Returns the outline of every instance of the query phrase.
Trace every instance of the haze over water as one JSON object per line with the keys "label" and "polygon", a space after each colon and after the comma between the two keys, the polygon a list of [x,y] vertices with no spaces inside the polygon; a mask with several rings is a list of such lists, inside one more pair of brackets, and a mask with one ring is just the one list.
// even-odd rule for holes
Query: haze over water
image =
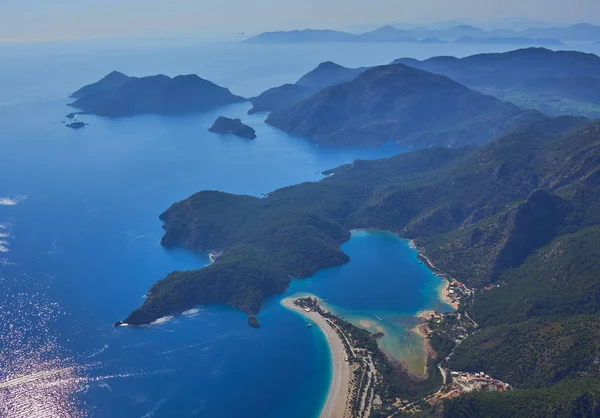
{"label": "haze over water", "polygon": [[[280,307],[273,299],[260,314],[261,330],[249,329],[244,314],[224,307],[199,308],[173,320],[141,329],[113,328],[112,324],[140,305],[150,285],[175,269],[201,268],[208,259],[182,250],[168,251],[159,246],[162,230],[158,215],[176,201],[204,188],[258,195],[289,184],[320,179],[320,171],[360,158],[378,158],[404,151],[398,148],[328,150],[289,136],[264,124],[264,115],[247,116],[248,103],[202,115],[174,117],[145,116],[115,120],[81,117],[91,125],[80,131],[68,130],[60,123],[71,110],[66,106],[69,93],[115,69],[133,75],[196,73],[229,88],[235,93],[249,96],[285,82],[291,82],[326,59],[350,66],[382,64],[403,56],[423,57],[441,54],[467,55],[476,51],[473,46],[460,46],[461,50],[419,45],[334,45],[285,47],[164,45],[160,47],[121,45],[114,49],[105,43],[0,46],[0,222],[0,416],[44,417],[50,415],[109,417],[133,416],[146,417],[196,416],[225,417],[305,417],[317,414],[328,389],[330,366],[325,340],[317,330],[306,332],[302,319]],[[294,283],[293,291],[318,290],[338,309],[363,317],[366,310],[396,318],[405,312],[409,316],[431,302],[419,289],[431,296],[437,282],[428,287],[406,285],[403,295],[369,307],[351,299],[374,284],[361,280],[352,266],[379,266],[381,287],[406,266],[402,280],[411,283],[416,261],[393,242],[368,236],[348,242],[344,248],[354,260],[346,266],[321,272],[311,281]],[[219,114],[240,118],[257,130],[258,139],[254,142],[211,134],[205,131]],[[348,293],[337,291],[341,282]]]}

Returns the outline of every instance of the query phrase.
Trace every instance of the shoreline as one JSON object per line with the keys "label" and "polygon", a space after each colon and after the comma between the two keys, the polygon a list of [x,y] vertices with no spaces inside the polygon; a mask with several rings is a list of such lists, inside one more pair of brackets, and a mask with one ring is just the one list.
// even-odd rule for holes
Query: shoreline
{"label": "shoreline", "polygon": [[455,311],[458,309],[460,303],[452,301],[447,291],[451,283],[447,278],[441,276],[437,276],[441,278],[442,282],[438,287],[438,296],[439,300],[449,306]]}
{"label": "shoreline", "polygon": [[430,330],[427,323],[432,317],[438,313],[434,310],[424,310],[417,313],[416,317],[420,318],[423,322],[411,328],[410,331],[419,336],[422,342],[422,348],[425,353],[424,375],[427,379],[428,375],[428,366],[430,361],[437,359],[437,354],[431,345],[430,340]]}
{"label": "shoreline", "polygon": [[[408,239],[411,248],[415,249],[418,253],[417,258],[420,259],[431,272],[438,277],[439,277],[442,282],[437,289],[438,295],[438,299],[442,302],[449,306],[455,311],[459,308],[459,302],[453,302],[449,296],[447,290],[452,283],[448,276],[436,267],[431,261],[419,248],[412,239]],[[416,316],[420,316],[421,313],[426,311],[418,312]]]}
{"label": "shoreline", "polygon": [[325,319],[315,312],[306,312],[301,308],[293,303],[296,297],[289,297],[281,300],[281,305],[290,310],[300,314],[304,317],[310,319],[312,323],[319,327],[325,335],[329,347],[332,364],[332,375],[327,397],[319,416],[321,418],[343,417],[347,406],[351,400],[350,387],[350,375],[349,364],[346,360],[346,354],[345,347],[336,331],[331,327]]}
{"label": "shoreline", "polygon": [[[421,251],[412,239],[409,239],[409,245],[418,252],[417,258],[436,276],[442,281],[437,288],[438,300],[448,306],[454,311],[458,310],[459,303],[452,300],[448,293],[448,289],[452,283],[450,279],[432,263],[430,259]],[[409,330],[420,337],[422,342],[422,348],[425,353],[425,363],[424,368],[426,376],[429,362],[437,359],[437,353],[433,348],[430,341],[431,331],[428,326],[428,322],[437,312],[431,309],[418,311],[415,316],[423,321]]]}

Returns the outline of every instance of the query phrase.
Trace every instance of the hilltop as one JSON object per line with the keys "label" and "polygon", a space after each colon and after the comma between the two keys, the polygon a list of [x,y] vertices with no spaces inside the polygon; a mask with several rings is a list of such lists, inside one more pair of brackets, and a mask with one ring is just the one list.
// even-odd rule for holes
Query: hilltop
{"label": "hilltop", "polygon": [[515,127],[526,120],[543,117],[535,112],[525,112],[513,105],[474,91],[444,76],[437,75],[401,64],[376,67],[367,70],[348,82],[327,88],[290,107],[270,114],[266,122],[293,135],[306,138],[323,145],[334,146],[375,146],[388,142],[397,142],[421,147],[435,145],[456,146],[485,143]]}
{"label": "hilltop", "polygon": [[234,119],[221,116],[215,120],[212,126],[208,130],[211,132],[222,134],[228,134],[250,139],[255,139],[256,135],[255,130],[251,127],[247,125],[243,124],[239,118]]}
{"label": "hilltop", "polygon": [[172,78],[165,75],[160,75],[137,78],[127,76],[118,72],[113,72],[97,82],[86,86],[73,93],[70,97],[77,99],[69,105],[79,109],[84,113],[110,117],[120,117],[144,114],[175,114],[207,111],[224,105],[246,101],[244,98],[234,95],[227,89],[194,75],[183,75]]}
{"label": "hilltop", "polygon": [[270,112],[287,108],[309,97],[321,89],[346,82],[351,80],[366,70],[366,68],[358,68],[354,69],[341,66],[329,61],[321,64],[313,70],[303,76],[293,84],[287,84],[267,90],[256,97],[249,99],[254,107],[247,113],[251,114],[261,112]]}

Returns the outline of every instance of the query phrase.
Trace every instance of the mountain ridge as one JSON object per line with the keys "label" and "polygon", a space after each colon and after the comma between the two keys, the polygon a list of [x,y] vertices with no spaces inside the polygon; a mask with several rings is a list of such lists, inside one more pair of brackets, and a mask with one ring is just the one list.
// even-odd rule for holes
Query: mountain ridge
{"label": "mountain ridge", "polygon": [[354,78],[366,70],[364,67],[356,68],[348,68],[329,61],[320,64],[314,69],[304,75],[293,84],[287,84],[269,89],[257,96],[249,99],[254,107],[247,112],[250,114],[261,112],[270,112],[287,108],[309,97],[322,89],[348,81]]}
{"label": "mountain ridge", "polygon": [[270,114],[266,122],[293,135],[309,139],[323,145],[375,146],[387,142],[396,142],[419,146],[442,145],[460,146],[491,141],[495,137],[529,119],[542,118],[541,114],[523,111],[513,105],[471,90],[445,76],[436,75],[401,64],[370,68],[349,82],[333,86],[319,91],[314,95],[288,108]]}
{"label": "mountain ridge", "polygon": [[307,43],[330,42],[408,42],[421,43],[424,39],[433,38],[448,42],[453,42],[465,37],[472,38],[472,42],[479,40],[484,43],[489,43],[493,40],[499,41],[503,39],[510,44],[521,42],[532,45],[561,45],[563,41],[600,41],[600,26],[588,24],[576,24],[565,27],[533,28],[520,30],[508,29],[493,29],[487,30],[468,25],[458,25],[443,29],[434,29],[420,28],[400,29],[387,25],[370,31],[357,34],[334,30],[308,29],[285,31],[265,32],[244,41],[250,43]]}

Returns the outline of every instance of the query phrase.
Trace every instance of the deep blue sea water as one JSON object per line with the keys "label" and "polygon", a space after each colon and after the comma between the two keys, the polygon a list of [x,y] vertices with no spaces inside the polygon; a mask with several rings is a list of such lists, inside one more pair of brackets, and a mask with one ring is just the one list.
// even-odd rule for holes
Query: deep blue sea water
{"label": "deep blue sea water", "polygon": [[[246,116],[249,104],[236,105],[207,114],[176,117],[144,116],[117,120],[83,117],[91,125],[80,131],[68,130],[60,123],[69,112],[67,94],[115,69],[134,75],[195,73],[231,88],[234,93],[250,96],[270,87],[293,81],[325,59],[351,66],[382,64],[401,56],[425,57],[442,54],[466,55],[477,52],[473,46],[458,46],[370,45],[276,46],[171,44],[162,46],[101,43],[82,44],[0,45],[0,310],[0,416],[16,417],[81,416],[106,417],[312,417],[318,414],[328,387],[331,367],[326,342],[317,329],[307,333],[302,318],[280,307],[277,298],[269,302],[259,317],[262,329],[250,330],[242,313],[223,307],[202,308],[153,327],[114,329],[111,324],[141,304],[150,285],[174,269],[201,268],[209,260],[204,256],[160,248],[161,229],[158,215],[173,203],[203,188],[258,195],[282,186],[320,179],[319,171],[360,158],[378,158],[405,151],[391,145],[376,149],[323,149],[264,125],[264,115]],[[404,242],[384,234],[358,234],[343,247],[353,260],[348,265],[320,272],[312,279],[294,283],[290,292],[311,291],[358,320],[377,314],[389,324],[435,303],[436,278],[416,263],[415,254]],[[240,118],[257,129],[257,141],[213,135],[205,131],[220,114]]]}

